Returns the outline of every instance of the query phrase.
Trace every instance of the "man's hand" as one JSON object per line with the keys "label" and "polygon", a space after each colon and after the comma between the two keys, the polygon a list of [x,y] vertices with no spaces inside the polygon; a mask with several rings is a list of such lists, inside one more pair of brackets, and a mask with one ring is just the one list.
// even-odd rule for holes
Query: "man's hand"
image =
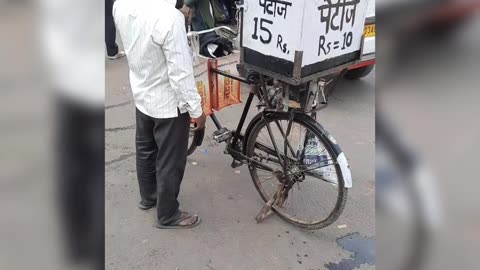
{"label": "man's hand", "polygon": [[197,118],[193,118],[194,122],[195,120],[196,125],[194,129],[194,131],[203,129],[205,128],[206,116],[203,112],[201,116]]}

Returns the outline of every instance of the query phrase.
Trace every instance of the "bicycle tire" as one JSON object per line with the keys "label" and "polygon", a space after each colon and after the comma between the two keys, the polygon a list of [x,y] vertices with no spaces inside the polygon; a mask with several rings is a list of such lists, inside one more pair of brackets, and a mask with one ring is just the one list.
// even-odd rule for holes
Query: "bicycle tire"
{"label": "bicycle tire", "polygon": [[187,150],[187,156],[189,156],[194,153],[197,147],[197,145],[192,141],[189,146]]}
{"label": "bicycle tire", "polygon": [[[313,132],[316,137],[320,139],[322,143],[326,146],[327,151],[334,160],[336,164],[334,165],[337,173],[338,181],[338,195],[332,212],[324,219],[318,222],[308,224],[304,222],[295,219],[278,210],[276,206],[273,206],[272,209],[279,217],[288,222],[299,227],[310,230],[317,230],[329,226],[337,220],[345,207],[348,194],[348,190],[345,186],[343,175],[339,165],[336,161],[338,156],[334,150],[335,145],[329,140],[327,132],[311,117],[303,113],[294,113],[293,122],[307,128],[309,131]],[[260,113],[252,122],[252,126],[248,135],[244,138],[245,152],[246,155],[251,158],[253,157],[258,134],[262,128],[266,126],[266,123],[271,123],[275,121],[288,120],[291,114],[287,112],[269,112],[267,113]],[[270,198],[262,191],[258,176],[255,166],[249,165],[250,174],[254,183],[255,187],[264,201],[267,202]],[[264,114],[260,117],[258,116]]]}
{"label": "bicycle tire", "polygon": [[190,130],[191,134],[189,136],[189,140],[187,152],[187,156],[189,156],[195,152],[196,148],[202,144],[205,132],[205,129],[194,131],[192,129]]}

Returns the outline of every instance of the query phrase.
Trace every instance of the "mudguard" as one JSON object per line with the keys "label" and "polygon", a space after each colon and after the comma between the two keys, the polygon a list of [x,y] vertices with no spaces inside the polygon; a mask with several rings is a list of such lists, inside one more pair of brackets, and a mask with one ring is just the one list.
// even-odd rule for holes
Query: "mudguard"
{"label": "mudguard", "polygon": [[353,184],[353,182],[350,168],[346,156],[342,150],[333,136],[327,131],[317,122],[317,125],[324,137],[329,141],[330,141],[334,152],[337,156],[337,161],[341,170],[345,185],[345,188],[352,188]]}

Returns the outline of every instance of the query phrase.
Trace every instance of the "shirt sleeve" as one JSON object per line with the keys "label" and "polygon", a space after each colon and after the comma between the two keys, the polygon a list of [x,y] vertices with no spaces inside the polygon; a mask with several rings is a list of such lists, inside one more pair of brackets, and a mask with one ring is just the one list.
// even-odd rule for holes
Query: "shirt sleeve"
{"label": "shirt sleeve", "polygon": [[179,106],[186,108],[192,118],[199,118],[202,114],[201,98],[196,87],[193,71],[193,64],[187,39],[185,28],[185,20],[182,14],[179,12],[173,17],[175,17],[173,25],[167,33],[163,42],[162,47],[167,62],[168,74],[170,84],[174,91],[179,102]]}

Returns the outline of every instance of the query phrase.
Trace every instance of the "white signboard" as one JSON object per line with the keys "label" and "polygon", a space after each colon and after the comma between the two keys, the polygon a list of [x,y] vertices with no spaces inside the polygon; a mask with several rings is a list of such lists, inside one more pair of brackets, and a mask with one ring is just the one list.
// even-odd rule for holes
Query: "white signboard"
{"label": "white signboard", "polygon": [[243,46],[265,55],[271,56],[292,62],[294,61],[295,51],[303,51],[302,67],[323,61],[327,59],[343,55],[360,50],[367,4],[367,0],[244,0],[243,30]]}

